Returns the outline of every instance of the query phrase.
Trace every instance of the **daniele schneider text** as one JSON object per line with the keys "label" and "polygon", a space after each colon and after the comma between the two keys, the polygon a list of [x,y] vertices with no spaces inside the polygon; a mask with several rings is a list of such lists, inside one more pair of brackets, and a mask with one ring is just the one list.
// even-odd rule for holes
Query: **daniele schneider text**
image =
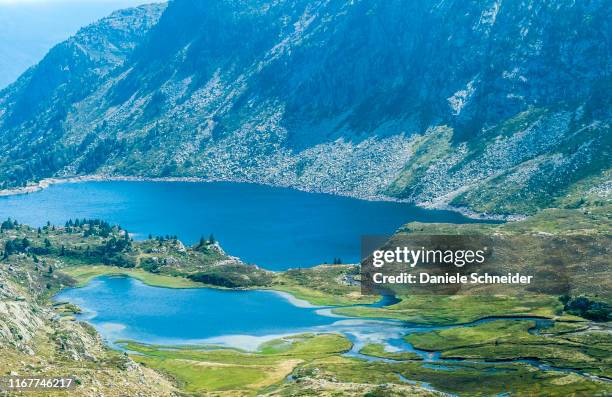
{"label": "daniele schneider text", "polygon": [[[381,268],[387,264],[402,264],[412,268],[420,264],[453,265],[457,268],[461,268],[468,264],[480,265],[486,261],[487,247],[480,250],[442,250],[438,249],[430,250],[423,247],[419,249],[411,249],[407,247],[396,247],[391,250],[375,250],[372,254],[372,267]],[[410,273],[404,272],[393,274],[386,274],[381,271],[372,274],[372,281],[376,284],[531,284],[533,276],[529,275],[523,275],[519,273],[495,274],[472,272],[468,274],[463,274],[459,272],[447,272],[443,274],[431,274],[427,272]]]}

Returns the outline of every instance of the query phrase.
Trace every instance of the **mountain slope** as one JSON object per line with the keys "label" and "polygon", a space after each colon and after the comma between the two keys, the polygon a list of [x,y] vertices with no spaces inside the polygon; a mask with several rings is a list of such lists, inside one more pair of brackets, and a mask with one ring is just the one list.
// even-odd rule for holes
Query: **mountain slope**
{"label": "mountain slope", "polygon": [[[195,176],[203,178],[252,181],[358,196],[391,196],[425,204],[451,204],[494,213],[525,213],[556,204],[570,192],[577,196],[610,182],[610,3],[603,1],[485,2],[323,1],[285,0],[276,2],[227,0],[210,1],[174,0],[156,21],[164,6],[137,8],[115,14],[116,25],[103,19],[49,53],[45,59],[0,94],[0,179],[9,187],[44,177],[89,174],[152,176]],[[85,37],[96,40],[96,47],[85,52],[64,50]],[[79,73],[66,72],[66,65],[78,67]]]}
{"label": "mountain slope", "polygon": [[[165,5],[151,5],[116,12],[104,19],[79,31],[75,36],[53,48],[41,62],[27,71],[14,83],[0,92],[0,115],[2,127],[2,172],[11,172],[11,179],[23,180],[39,175],[50,175],[67,163],[78,149],[73,147],[75,141],[65,135],[66,118],[76,104],[96,91],[110,75],[112,71],[123,65],[127,57],[159,17]],[[8,161],[11,165],[7,171],[4,166]],[[82,136],[75,139],[82,144]]]}

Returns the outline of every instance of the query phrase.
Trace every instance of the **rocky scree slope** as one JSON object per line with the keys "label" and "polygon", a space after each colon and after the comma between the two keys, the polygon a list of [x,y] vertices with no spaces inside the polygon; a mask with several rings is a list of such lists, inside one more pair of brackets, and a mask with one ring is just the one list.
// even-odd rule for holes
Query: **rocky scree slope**
{"label": "rocky scree slope", "polygon": [[0,181],[8,188],[46,177],[92,174],[166,177],[193,176],[210,179],[242,180],[365,197],[383,196],[440,206],[450,204],[490,213],[527,213],[558,204],[570,194],[577,198],[594,189],[609,192],[610,152],[610,22],[611,2],[537,1],[510,2],[492,1],[305,1],[176,0],[169,3],[124,10],[81,30],[75,37],[57,46],[38,64],[0,94]]}
{"label": "rocky scree slope", "polygon": [[[17,254],[1,261],[0,266],[0,355],[2,363],[1,376],[29,376],[38,375],[63,377],[70,376],[76,380],[76,387],[68,392],[72,396],[175,396],[179,395],[174,385],[168,380],[152,370],[142,367],[120,352],[111,351],[92,327],[83,322],[76,321],[73,315],[77,308],[69,304],[51,304],[48,299],[51,292],[70,284],[70,280],[58,273],[48,271],[46,266],[55,267],[56,263],[41,263],[24,254]],[[65,391],[45,395],[66,395]],[[6,231],[3,236],[12,237]]]}

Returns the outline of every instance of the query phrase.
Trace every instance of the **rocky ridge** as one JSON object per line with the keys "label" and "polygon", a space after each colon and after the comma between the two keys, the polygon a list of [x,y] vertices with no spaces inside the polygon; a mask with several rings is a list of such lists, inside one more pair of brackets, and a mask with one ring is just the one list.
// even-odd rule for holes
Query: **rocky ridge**
{"label": "rocky ridge", "polygon": [[207,180],[249,181],[368,198],[404,199],[421,205],[465,207],[472,211],[498,214],[529,213],[564,202],[566,195],[583,196],[593,187],[584,181],[610,181],[610,78],[609,3],[558,1],[503,3],[497,0],[406,3],[402,1],[213,1],[176,0],[166,5],[151,5],[123,11],[81,30],[75,37],[57,46],[41,62],[0,93],[0,179],[6,189],[46,178],[85,175],[159,177],[195,177]]}
{"label": "rocky ridge", "polygon": [[121,395],[146,396],[176,396],[176,389],[172,383],[153,371],[139,365],[121,353],[109,350],[94,329],[85,323],[74,321],[71,311],[77,309],[64,304],[51,305],[44,296],[49,287],[53,289],[67,281],[60,276],[53,276],[46,278],[32,268],[31,260],[24,256],[12,257],[8,264],[4,263],[0,267],[0,353],[3,365],[3,376],[71,376],[76,379],[77,387],[71,390],[71,395],[80,396],[117,396]]}

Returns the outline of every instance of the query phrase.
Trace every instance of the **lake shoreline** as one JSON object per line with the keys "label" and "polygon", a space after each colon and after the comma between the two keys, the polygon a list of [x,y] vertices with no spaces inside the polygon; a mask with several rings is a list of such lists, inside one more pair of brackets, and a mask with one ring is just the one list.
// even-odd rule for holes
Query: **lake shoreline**
{"label": "lake shoreline", "polygon": [[[112,348],[138,354],[138,349],[129,349],[138,346],[151,350],[166,351],[174,349],[178,351],[202,351],[220,349],[233,349],[241,353],[264,354],[263,347],[271,342],[298,338],[302,335],[323,336],[337,334],[346,340],[351,345],[339,353],[344,356],[364,359],[369,362],[408,362],[421,361],[433,365],[447,365],[458,361],[464,361],[474,364],[490,364],[503,363],[526,364],[539,369],[546,369],[566,373],[571,373],[605,382],[611,381],[605,376],[592,375],[580,367],[551,366],[547,360],[527,355],[518,355],[514,357],[473,357],[461,355],[446,357],[439,354],[451,349],[442,347],[429,347],[426,340],[419,345],[409,342],[407,338],[451,330],[461,335],[464,329],[502,322],[511,323],[538,320],[550,321],[549,325],[541,325],[537,323],[530,327],[549,329],[557,319],[539,315],[491,315],[481,317],[473,321],[443,325],[437,324],[410,325],[405,322],[383,317],[374,319],[365,317],[335,316],[316,309],[316,315],[326,317],[339,317],[338,321],[300,326],[294,329],[289,328],[270,333],[262,333],[258,331],[252,334],[241,332],[192,338],[175,335],[156,336],[154,332],[141,335],[114,335],[134,326],[117,320],[101,322],[93,321],[99,311],[93,309],[94,317],[83,318],[86,312],[78,313],[82,318],[93,326]],[[250,290],[251,293],[270,292],[295,309],[311,310],[319,308],[296,299],[288,294],[272,290]],[[364,352],[365,347],[372,346],[396,346],[399,353],[414,355],[407,358],[386,358],[384,349],[381,354]],[[77,301],[70,294],[78,289],[62,289],[51,298],[58,303],[67,302],[78,307]],[[150,285],[137,278],[129,276],[127,277],[135,280],[137,288],[158,287]],[[377,329],[383,325],[393,330],[385,334],[372,333],[372,329]],[[358,337],[352,332],[356,325],[361,332]],[[108,283],[113,277],[105,276],[99,280]],[[406,341],[409,344],[399,346],[391,342]],[[57,299],[67,294],[68,298],[64,300]],[[112,336],[120,339],[111,340]]]}
{"label": "lake shoreline", "polygon": [[6,196],[0,200],[0,219],[10,218],[35,227],[42,227],[48,222],[55,225],[63,225],[70,219],[100,219],[128,230],[135,241],[145,241],[147,236],[175,236],[191,246],[212,233],[223,243],[223,247],[247,264],[256,264],[263,269],[274,270],[309,267],[333,262],[339,258],[345,263],[358,263],[361,236],[374,235],[389,236],[411,221],[424,224],[447,223],[458,225],[484,222],[465,217],[455,212],[423,209],[412,204],[388,201],[369,201],[329,194],[313,193],[287,188],[260,184],[222,181],[216,182],[133,182],[137,178],[125,178],[114,181],[98,178],[57,179],[54,185],[31,194]]}
{"label": "lake shoreline", "polygon": [[[75,280],[77,284],[65,288],[82,288],[95,279],[102,277],[131,277],[150,287],[176,289],[197,289],[206,288],[224,291],[266,291],[277,294],[298,307],[323,309],[324,308],[338,308],[350,306],[376,303],[377,299],[370,300],[358,299],[351,300],[345,297],[334,297],[330,295],[317,294],[315,291],[302,286],[278,285],[267,287],[256,286],[250,287],[224,287],[218,285],[195,282],[185,277],[160,274],[154,274],[138,269],[123,268],[114,266],[102,265],[83,265],[58,268],[58,270],[71,277]],[[267,271],[281,275],[288,270]],[[344,266],[342,265],[329,265],[333,266]]]}
{"label": "lake shoreline", "polygon": [[229,179],[225,178],[181,177],[157,177],[135,176],[91,175],[84,175],[82,176],[62,177],[46,178],[35,184],[23,187],[4,189],[0,190],[0,197],[19,195],[37,192],[56,184],[92,182],[108,182],[115,181],[138,182],[177,182],[198,183],[225,182],[246,183],[267,186],[289,188],[304,192],[326,194],[353,198],[366,201],[394,202],[412,204],[419,208],[425,209],[450,211],[458,213],[468,218],[476,220],[493,221],[507,221],[507,222],[524,220],[527,216],[523,214],[512,214],[504,215],[480,213],[476,212],[464,207],[456,207],[446,203],[416,203],[412,201],[399,199],[383,195],[369,195],[344,192],[337,192],[319,191],[306,189],[296,186],[271,184],[251,181],[244,178]]}

